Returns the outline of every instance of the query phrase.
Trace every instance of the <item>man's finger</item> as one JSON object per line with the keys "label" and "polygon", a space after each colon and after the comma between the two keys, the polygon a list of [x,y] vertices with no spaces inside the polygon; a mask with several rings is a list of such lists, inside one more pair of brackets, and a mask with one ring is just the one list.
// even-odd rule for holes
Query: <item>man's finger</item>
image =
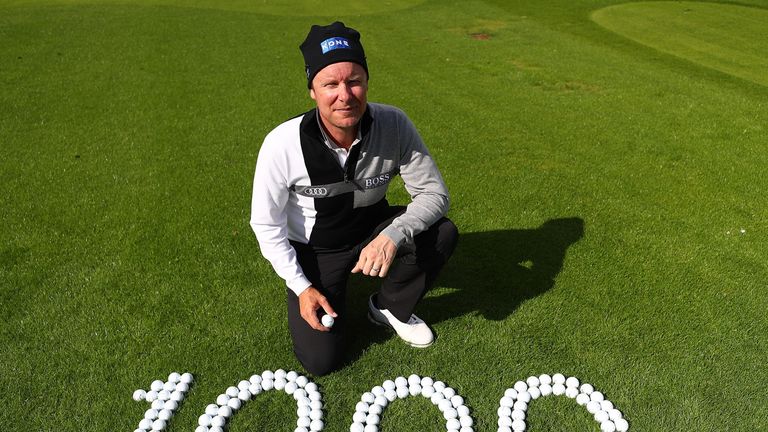
{"label": "man's finger", "polygon": [[378,273],[378,276],[384,278],[382,277],[386,277],[387,274],[390,267],[390,262],[388,261],[384,261],[386,262],[382,263],[381,267]]}
{"label": "man's finger", "polygon": [[319,302],[322,308],[326,314],[330,315],[336,319],[337,315],[332,307],[325,297],[319,301]]}

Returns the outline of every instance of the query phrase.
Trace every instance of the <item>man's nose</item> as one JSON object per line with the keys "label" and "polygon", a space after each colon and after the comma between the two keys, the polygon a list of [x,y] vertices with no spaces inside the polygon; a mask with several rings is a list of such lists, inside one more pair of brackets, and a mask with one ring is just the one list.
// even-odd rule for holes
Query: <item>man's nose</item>
{"label": "man's nose", "polygon": [[341,101],[345,101],[349,100],[352,96],[352,90],[350,86],[345,83],[341,83],[338,88],[339,92],[338,97]]}

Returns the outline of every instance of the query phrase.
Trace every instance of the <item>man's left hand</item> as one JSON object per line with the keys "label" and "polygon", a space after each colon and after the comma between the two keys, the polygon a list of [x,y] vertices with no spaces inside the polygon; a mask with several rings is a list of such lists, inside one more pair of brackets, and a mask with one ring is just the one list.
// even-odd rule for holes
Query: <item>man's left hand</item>
{"label": "man's left hand", "polygon": [[365,276],[381,277],[385,277],[395,257],[397,251],[397,247],[393,241],[385,235],[380,234],[361,251],[359,259],[355,266],[351,272],[356,273],[362,272]]}

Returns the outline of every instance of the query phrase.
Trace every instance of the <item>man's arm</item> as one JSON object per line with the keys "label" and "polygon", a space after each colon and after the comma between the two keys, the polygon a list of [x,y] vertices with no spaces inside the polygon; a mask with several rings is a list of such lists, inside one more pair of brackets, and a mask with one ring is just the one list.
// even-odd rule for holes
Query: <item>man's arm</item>
{"label": "man's arm", "polygon": [[398,121],[398,132],[401,145],[400,173],[406,188],[412,200],[403,214],[394,220],[391,225],[383,230],[382,234],[392,239],[398,247],[403,243],[412,244],[414,236],[426,230],[447,213],[450,204],[448,190],[436,165],[414,125],[401,111]]}
{"label": "man's arm", "polygon": [[317,290],[305,276],[298,262],[295,249],[291,246],[288,237],[286,206],[290,194],[286,178],[287,168],[287,161],[273,150],[266,138],[259,153],[254,177],[250,224],[259,242],[261,253],[271,264],[276,273],[285,280],[288,287],[298,296],[301,315],[312,328],[321,331],[328,331],[317,318],[317,310],[321,308],[327,313],[335,317],[337,316],[325,297]]}

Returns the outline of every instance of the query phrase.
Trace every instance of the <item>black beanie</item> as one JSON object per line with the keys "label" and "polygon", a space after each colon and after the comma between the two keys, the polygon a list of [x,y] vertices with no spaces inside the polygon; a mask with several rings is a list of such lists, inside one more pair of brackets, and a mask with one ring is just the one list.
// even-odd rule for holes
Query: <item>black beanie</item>
{"label": "black beanie", "polygon": [[346,27],[342,22],[338,21],[326,26],[313,25],[310,30],[305,40],[299,47],[305,60],[305,67],[309,89],[315,75],[322,69],[331,64],[341,62],[353,62],[361,65],[368,75],[368,69],[364,49],[360,42],[360,33],[354,29]]}

